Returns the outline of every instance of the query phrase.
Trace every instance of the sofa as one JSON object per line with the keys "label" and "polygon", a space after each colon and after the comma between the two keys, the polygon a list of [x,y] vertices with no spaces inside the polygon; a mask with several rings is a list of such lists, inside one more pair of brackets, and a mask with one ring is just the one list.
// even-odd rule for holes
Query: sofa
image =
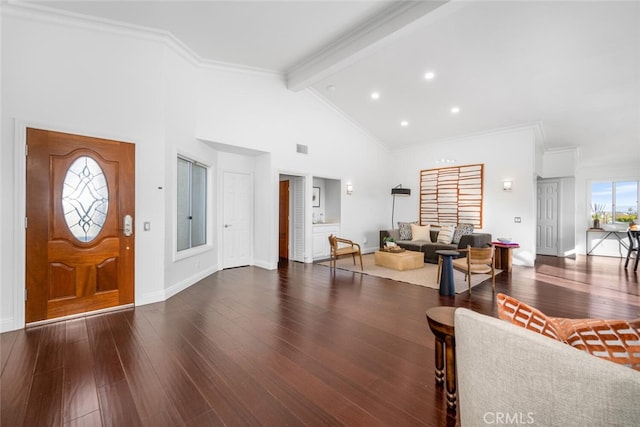
{"label": "sofa", "polygon": [[523,424],[545,426],[640,426],[640,371],[608,360],[604,360],[589,353],[520,326],[462,308],[455,310],[455,331],[459,418],[461,426],[475,426],[492,424],[515,425]]}
{"label": "sofa", "polygon": [[[473,232],[469,234],[460,235],[458,243],[438,243],[438,235],[440,231],[440,227],[430,227],[429,233],[430,239],[401,239],[400,234],[400,229],[380,230],[380,249],[385,245],[385,238],[391,237],[397,245],[405,249],[424,253],[424,259],[425,263],[430,263],[437,264],[438,260],[437,250],[448,250],[465,249],[469,246],[476,247],[484,247],[490,244],[492,240],[492,235],[488,233],[479,233]],[[465,257],[464,251],[459,257]]]}

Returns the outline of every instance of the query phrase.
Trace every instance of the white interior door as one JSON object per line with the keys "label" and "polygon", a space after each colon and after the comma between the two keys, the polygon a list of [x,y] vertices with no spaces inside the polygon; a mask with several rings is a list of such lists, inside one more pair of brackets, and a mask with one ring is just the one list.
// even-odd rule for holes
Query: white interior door
{"label": "white interior door", "polygon": [[540,255],[547,255],[558,256],[558,191],[559,183],[556,181],[540,181],[537,186],[537,225],[536,248],[536,253]]}
{"label": "white interior door", "polygon": [[222,248],[223,256],[223,268],[230,268],[252,264],[253,235],[252,231],[253,217],[253,187],[251,174],[243,173],[223,172],[223,244]]}

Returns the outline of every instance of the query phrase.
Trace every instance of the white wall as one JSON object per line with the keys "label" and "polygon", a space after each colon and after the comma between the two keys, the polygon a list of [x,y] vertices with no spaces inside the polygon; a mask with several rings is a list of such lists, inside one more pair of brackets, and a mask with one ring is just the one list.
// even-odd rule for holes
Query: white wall
{"label": "white wall", "polygon": [[[273,269],[277,263],[277,172],[284,171],[306,177],[310,193],[311,176],[328,176],[349,179],[357,189],[353,196],[342,200],[342,230],[358,241],[377,232],[383,221],[384,187],[376,166],[388,158],[388,151],[309,92],[291,93],[279,76],[207,68],[191,59],[168,40],[133,31],[2,5],[2,77],[1,142],[1,233],[0,332],[24,326],[24,303],[21,298],[24,285],[24,159],[19,137],[25,125],[132,142],[136,145],[136,292],[136,305],[165,299],[218,268],[220,257],[218,216],[214,215],[211,245],[186,258],[179,258],[175,252],[175,195],[176,155],[181,153],[210,166],[212,173],[210,195],[214,213],[218,205],[217,182],[219,171],[228,166],[221,151],[203,140],[243,147],[264,152],[254,158],[256,225],[254,240],[254,264]],[[311,259],[311,214],[308,210],[307,259]],[[309,145],[309,155],[296,154],[296,143]],[[151,222],[151,231],[141,231],[144,221]]]}
{"label": "white wall", "polygon": [[[535,259],[536,242],[535,235],[536,216],[535,212],[536,184],[534,168],[536,151],[535,140],[536,128],[531,126],[511,130],[414,146],[401,150],[393,151],[391,171],[395,171],[387,183],[387,195],[392,187],[400,182],[405,187],[411,189],[411,197],[396,198],[395,221],[414,221],[419,219],[419,170],[448,166],[435,162],[439,159],[456,159],[455,166],[484,163],[484,185],[483,228],[477,231],[491,233],[494,240],[498,237],[510,237],[521,245],[514,252],[514,264],[532,266]],[[514,188],[509,192],[503,191],[503,180],[511,180]],[[514,217],[521,217],[522,223],[514,223]],[[391,196],[388,195],[389,210],[391,206]]]}

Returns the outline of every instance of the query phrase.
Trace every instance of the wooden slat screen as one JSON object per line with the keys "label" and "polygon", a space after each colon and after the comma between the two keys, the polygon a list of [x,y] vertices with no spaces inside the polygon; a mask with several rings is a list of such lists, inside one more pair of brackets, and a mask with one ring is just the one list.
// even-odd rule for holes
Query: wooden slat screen
{"label": "wooden slat screen", "polygon": [[420,175],[420,224],[448,224],[471,223],[476,228],[482,228],[483,188],[484,165],[480,164],[421,170]]}

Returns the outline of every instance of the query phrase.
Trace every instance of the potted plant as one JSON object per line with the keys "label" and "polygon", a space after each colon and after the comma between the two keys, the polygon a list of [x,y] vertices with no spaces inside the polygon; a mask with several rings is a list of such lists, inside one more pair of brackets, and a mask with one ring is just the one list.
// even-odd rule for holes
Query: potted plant
{"label": "potted plant", "polygon": [[604,219],[604,213],[606,208],[606,204],[602,203],[603,204],[595,203],[591,205],[592,211],[593,229],[597,229],[601,228],[601,219]]}
{"label": "potted plant", "polygon": [[385,236],[383,239],[383,244],[384,242],[385,247],[392,247],[396,246],[395,240],[393,237],[389,236]]}

